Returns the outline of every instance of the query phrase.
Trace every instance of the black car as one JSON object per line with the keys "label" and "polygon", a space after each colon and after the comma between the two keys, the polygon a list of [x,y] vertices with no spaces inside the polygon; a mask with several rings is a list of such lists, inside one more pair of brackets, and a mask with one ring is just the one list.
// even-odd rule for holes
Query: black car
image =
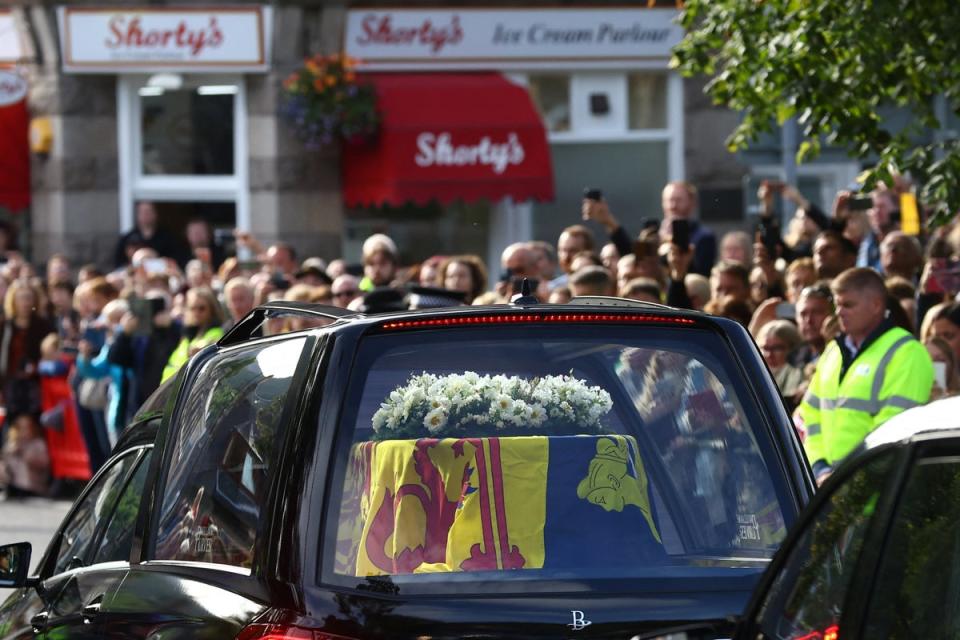
{"label": "black car", "polygon": [[32,576],[27,578],[23,546],[0,547],[0,561],[13,560],[6,584],[18,588],[0,609],[0,638],[448,638],[587,637],[626,638],[683,630],[691,638],[728,637],[770,560],[815,490],[808,467],[772,379],[745,329],[728,320],[651,305],[584,299],[567,306],[528,304],[362,315],[327,307],[278,302],[256,309],[219,342],[196,355],[178,376],[149,399],[108,462],[79,497]]}

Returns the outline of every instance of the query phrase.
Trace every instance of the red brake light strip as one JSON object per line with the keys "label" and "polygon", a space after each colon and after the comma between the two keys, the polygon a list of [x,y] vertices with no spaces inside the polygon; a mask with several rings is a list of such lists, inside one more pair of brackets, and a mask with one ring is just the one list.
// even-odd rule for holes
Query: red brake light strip
{"label": "red brake light strip", "polygon": [[683,325],[695,325],[696,321],[689,318],[657,315],[641,314],[547,313],[549,314],[512,314],[450,317],[388,322],[382,325],[382,329],[405,329],[431,327],[463,326],[532,323],[574,323],[578,322],[593,323],[659,323]]}

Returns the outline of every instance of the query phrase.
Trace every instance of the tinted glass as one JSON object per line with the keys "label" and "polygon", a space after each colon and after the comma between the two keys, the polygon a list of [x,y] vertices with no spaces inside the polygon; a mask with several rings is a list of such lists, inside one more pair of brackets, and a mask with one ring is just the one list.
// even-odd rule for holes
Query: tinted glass
{"label": "tinted glass", "polygon": [[892,463],[893,453],[887,453],[865,465],[838,487],[799,540],[766,596],[759,622],[760,638],[790,639],[834,637],[841,618],[842,609],[866,534]]}
{"label": "tinted glass", "polygon": [[784,517],[777,491],[783,479],[771,473],[763,424],[718,336],[704,330],[573,326],[453,330],[368,337],[363,343],[351,383],[341,432],[351,439],[340,452],[331,520],[338,524],[335,558],[330,546],[327,579],[350,584],[349,577],[397,575],[417,585],[477,579],[614,579],[742,575],[758,573],[785,535]]}
{"label": "tinted glass", "polygon": [[177,422],[181,427],[170,444],[172,453],[164,494],[154,557],[158,559],[199,561],[250,567],[260,511],[264,505],[277,445],[281,438],[281,420],[288,392],[305,343],[304,337],[275,343],[234,349],[215,357],[204,365],[190,388]]}
{"label": "tinted glass", "polygon": [[630,130],[645,129],[665,129],[667,125],[667,75],[663,73],[637,72],[628,75],[628,90],[629,126]]}
{"label": "tinted glass", "polygon": [[105,516],[110,513],[124,485],[124,481],[138,456],[138,452],[134,451],[124,455],[118,459],[103,473],[78,505],[76,510],[64,527],[63,534],[58,550],[54,573],[59,573],[85,564],[84,560],[98,525]]}
{"label": "tinted glass", "polygon": [[529,75],[528,80],[528,87],[531,98],[542,118],[546,129],[551,132],[570,131],[570,80],[568,75]]}
{"label": "tinted glass", "polygon": [[960,458],[925,460],[913,469],[900,502],[886,550],[883,554],[867,616],[865,637],[899,639],[922,638],[955,638],[960,636],[960,527]]}
{"label": "tinted glass", "polygon": [[127,483],[104,531],[93,559],[93,563],[112,561],[125,561],[129,559],[135,526],[152,453],[152,449],[146,453],[138,464],[136,471]]}

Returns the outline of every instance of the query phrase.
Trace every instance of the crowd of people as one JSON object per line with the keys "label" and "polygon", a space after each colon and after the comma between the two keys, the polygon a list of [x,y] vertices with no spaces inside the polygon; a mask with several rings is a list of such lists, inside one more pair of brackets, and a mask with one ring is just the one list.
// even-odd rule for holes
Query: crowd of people
{"label": "crowd of people", "polygon": [[[3,308],[0,347],[1,410],[5,410],[0,455],[0,485],[8,496],[58,494],[86,480],[107,459],[110,449],[143,401],[200,349],[216,340],[257,305],[279,299],[319,303],[363,311],[426,306],[506,303],[525,286],[543,303],[565,303],[578,296],[615,296],[704,311],[740,322],[753,334],[806,443],[810,461],[822,479],[861,437],[895,412],[960,390],[960,261],[960,226],[945,225],[923,237],[904,233],[900,227],[899,204],[911,185],[901,179],[864,197],[839,192],[829,213],[820,210],[791,185],[764,181],[758,194],[763,210],[752,229],[718,235],[696,218],[697,191],[689,182],[671,182],[662,191],[662,217],[631,231],[623,226],[601,195],[591,192],[581,203],[582,223],[565,228],[555,244],[543,241],[516,242],[503,251],[499,265],[487,265],[476,255],[433,256],[416,265],[404,265],[400,249],[388,235],[374,234],[363,243],[361,266],[314,256],[301,259],[291,245],[279,242],[264,247],[250,234],[236,230],[229,252],[204,219],[190,220],[181,239],[161,229],[154,205],[142,201],[136,208],[136,228],[119,238],[112,269],[72,264],[66,255],[52,255],[41,272],[10,250],[0,271]],[[775,210],[777,196],[796,212],[782,231]],[[81,443],[58,437],[73,420],[78,425]]]}

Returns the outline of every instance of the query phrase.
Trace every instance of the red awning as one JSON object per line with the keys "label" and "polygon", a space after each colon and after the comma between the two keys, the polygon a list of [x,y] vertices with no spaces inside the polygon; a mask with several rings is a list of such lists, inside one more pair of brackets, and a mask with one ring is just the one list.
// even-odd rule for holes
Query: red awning
{"label": "red awning", "polygon": [[525,88],[512,83],[498,73],[447,74],[443,73],[366,74],[376,88],[381,119],[380,131],[374,141],[366,144],[345,144],[343,154],[343,194],[347,206],[400,205],[409,202],[499,200],[508,196],[517,201],[553,199],[554,191],[550,150],[541,120]]}
{"label": "red awning", "polygon": [[23,210],[30,204],[30,193],[29,116],[26,99],[27,89],[26,80],[13,71],[0,69],[0,207],[16,212]]}

